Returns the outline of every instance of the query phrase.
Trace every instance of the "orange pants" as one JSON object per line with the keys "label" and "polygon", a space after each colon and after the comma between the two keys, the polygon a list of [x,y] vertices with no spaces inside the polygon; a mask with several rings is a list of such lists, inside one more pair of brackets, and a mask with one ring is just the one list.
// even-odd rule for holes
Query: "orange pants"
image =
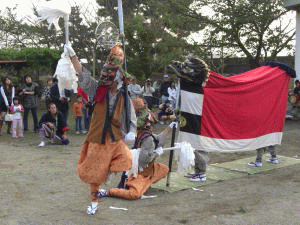
{"label": "orange pants", "polygon": [[133,177],[129,178],[126,184],[128,187],[128,189],[125,189],[113,188],[109,190],[109,195],[112,196],[121,198],[129,200],[133,200],[141,198],[144,193],[150,188],[151,184],[155,183],[166,176],[167,176],[169,169],[166,165],[159,163],[155,162],[151,162],[148,167],[138,174],[137,178]]}
{"label": "orange pants", "polygon": [[82,181],[91,185],[91,195],[92,201],[98,201],[97,195],[99,188],[107,181],[108,177],[111,172],[120,172],[125,171],[130,169],[132,165],[132,156],[128,147],[124,141],[120,140],[116,142],[112,142],[107,138],[106,144],[92,143],[84,142],[83,148],[81,152],[79,161],[78,166],[78,170],[79,176]]}

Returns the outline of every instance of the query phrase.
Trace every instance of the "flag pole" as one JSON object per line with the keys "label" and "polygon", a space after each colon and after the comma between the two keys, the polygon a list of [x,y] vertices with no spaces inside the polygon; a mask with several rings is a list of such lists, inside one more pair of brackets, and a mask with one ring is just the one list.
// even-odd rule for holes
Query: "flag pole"
{"label": "flag pole", "polygon": [[[173,160],[174,150],[171,150],[169,156],[169,172],[167,178],[166,186],[169,187],[170,185],[170,176],[172,168],[172,164]],[[174,148],[175,142],[176,126],[174,125],[172,129],[171,145],[171,149],[173,146]],[[176,108],[180,109],[181,101],[179,92],[178,92],[176,104]],[[179,117],[178,113],[180,112],[175,113],[177,114],[176,117],[179,124],[180,125],[179,121],[178,120]],[[180,91],[180,78],[178,81],[178,86]]]}
{"label": "flag pole", "polygon": [[[166,186],[169,187],[170,183],[170,176],[172,168],[172,164],[174,152],[174,150],[171,150],[169,156],[169,172],[167,178]],[[174,123],[172,130],[171,146],[171,148],[174,147],[175,143],[176,126]]]}
{"label": "flag pole", "polygon": [[[124,53],[124,68],[125,74],[127,71],[126,57],[125,44],[125,37],[123,19],[123,13],[122,0],[118,0],[118,10],[119,26],[121,39]],[[128,92],[128,87],[126,81],[126,77],[125,77],[124,76],[123,88],[124,86],[125,98],[125,104],[126,114],[125,112],[126,128],[127,132],[131,131],[130,130],[130,120],[131,116],[129,95]],[[126,76],[126,73],[125,75]]]}
{"label": "flag pole", "polygon": [[118,0],[118,11],[119,25],[121,40],[123,46],[124,56],[124,69],[126,73],[127,71],[126,57],[125,50],[125,37],[124,28],[123,17],[123,13],[122,0]]}

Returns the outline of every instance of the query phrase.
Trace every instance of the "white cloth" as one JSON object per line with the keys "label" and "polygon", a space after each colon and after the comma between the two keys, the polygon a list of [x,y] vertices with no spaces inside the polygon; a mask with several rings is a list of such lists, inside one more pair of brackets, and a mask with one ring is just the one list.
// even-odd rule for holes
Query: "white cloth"
{"label": "white cloth", "polygon": [[49,25],[49,28],[50,30],[52,23],[58,31],[60,28],[58,24],[59,19],[60,17],[64,17],[71,13],[71,7],[67,0],[53,0],[51,1],[44,2],[37,8],[37,12],[40,17],[37,18],[37,21],[42,21],[47,20],[47,21]]}
{"label": "white cloth", "polygon": [[195,164],[194,159],[195,158],[194,153],[194,149],[191,145],[190,143],[184,142],[180,142],[182,143],[177,143],[176,142],[175,147],[179,147],[180,149],[179,151],[175,151],[175,157],[178,161],[178,169],[179,171],[183,171],[192,169]]}
{"label": "white cloth", "polygon": [[132,167],[128,172],[128,177],[132,176],[137,177],[139,170],[139,157],[141,149],[131,149],[130,151],[132,155]]}
{"label": "white cloth", "polygon": [[135,136],[136,136],[134,132],[130,132],[125,135],[125,139],[126,143],[128,141],[134,141],[135,140]]}
{"label": "white cloth", "polygon": [[172,130],[174,126],[175,125],[176,130],[178,127],[178,122],[176,121],[171,123],[170,122],[169,126]]}
{"label": "white cloth", "polygon": [[58,62],[57,67],[55,72],[54,77],[57,77],[59,90],[64,90],[64,89],[77,91],[78,87],[77,83],[78,79],[76,75],[76,72],[70,59],[70,57],[68,57],[68,53],[64,52],[61,56],[61,58]]}

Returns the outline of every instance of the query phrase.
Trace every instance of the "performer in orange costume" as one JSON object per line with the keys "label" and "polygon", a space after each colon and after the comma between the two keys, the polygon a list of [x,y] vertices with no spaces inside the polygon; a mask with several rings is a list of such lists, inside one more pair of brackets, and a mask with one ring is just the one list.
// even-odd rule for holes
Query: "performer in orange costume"
{"label": "performer in orange costume", "polygon": [[[138,165],[139,171],[137,177],[133,176],[129,177],[127,182],[123,184],[124,180],[120,182],[119,188],[113,188],[109,190],[101,189],[100,194],[101,197],[105,197],[112,196],[122,198],[129,200],[139,199],[151,186],[151,184],[155,183],[166,176],[167,176],[169,170],[168,166],[161,163],[155,162],[156,158],[163,153],[162,149],[157,147],[163,146],[164,143],[167,136],[172,130],[174,123],[177,127],[179,122],[172,122],[163,132],[158,135],[152,134],[153,127],[151,124],[154,120],[151,113],[142,100],[139,98],[134,101],[134,105],[136,110],[137,120],[138,133],[134,148],[140,148],[141,150],[139,156]],[[124,179],[124,174],[123,175],[122,179]]]}
{"label": "performer in orange costume", "polygon": [[[91,197],[92,202],[87,210],[87,214],[92,215],[97,211],[99,199],[99,189],[106,181],[110,173],[119,172],[130,169],[132,165],[132,157],[130,151],[125,141],[133,141],[135,140],[136,126],[136,119],[134,109],[130,99],[129,109],[125,107],[125,95],[123,87],[124,78],[124,73],[121,67],[124,59],[124,54],[120,45],[114,46],[111,51],[101,73],[99,82],[90,76],[90,72],[83,68],[78,59],[74,51],[70,45],[65,45],[65,50],[70,56],[75,69],[79,75],[79,85],[90,97],[94,98],[95,106],[91,122],[90,128],[82,148],[78,165],[78,172],[81,180],[90,185]],[[130,120],[129,128],[126,124],[126,118]],[[126,114],[130,110],[130,116]],[[125,140],[122,139],[125,135]]]}

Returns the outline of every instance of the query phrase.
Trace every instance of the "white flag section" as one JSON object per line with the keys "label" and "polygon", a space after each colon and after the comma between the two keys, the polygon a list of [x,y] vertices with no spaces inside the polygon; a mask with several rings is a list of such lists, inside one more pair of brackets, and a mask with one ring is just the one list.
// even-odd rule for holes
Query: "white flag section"
{"label": "white flag section", "polygon": [[202,116],[203,104],[203,100],[204,96],[203,94],[193,93],[183,90],[181,91],[180,91],[182,102],[181,100],[181,105],[180,110],[183,112],[185,112],[197,115]]}

